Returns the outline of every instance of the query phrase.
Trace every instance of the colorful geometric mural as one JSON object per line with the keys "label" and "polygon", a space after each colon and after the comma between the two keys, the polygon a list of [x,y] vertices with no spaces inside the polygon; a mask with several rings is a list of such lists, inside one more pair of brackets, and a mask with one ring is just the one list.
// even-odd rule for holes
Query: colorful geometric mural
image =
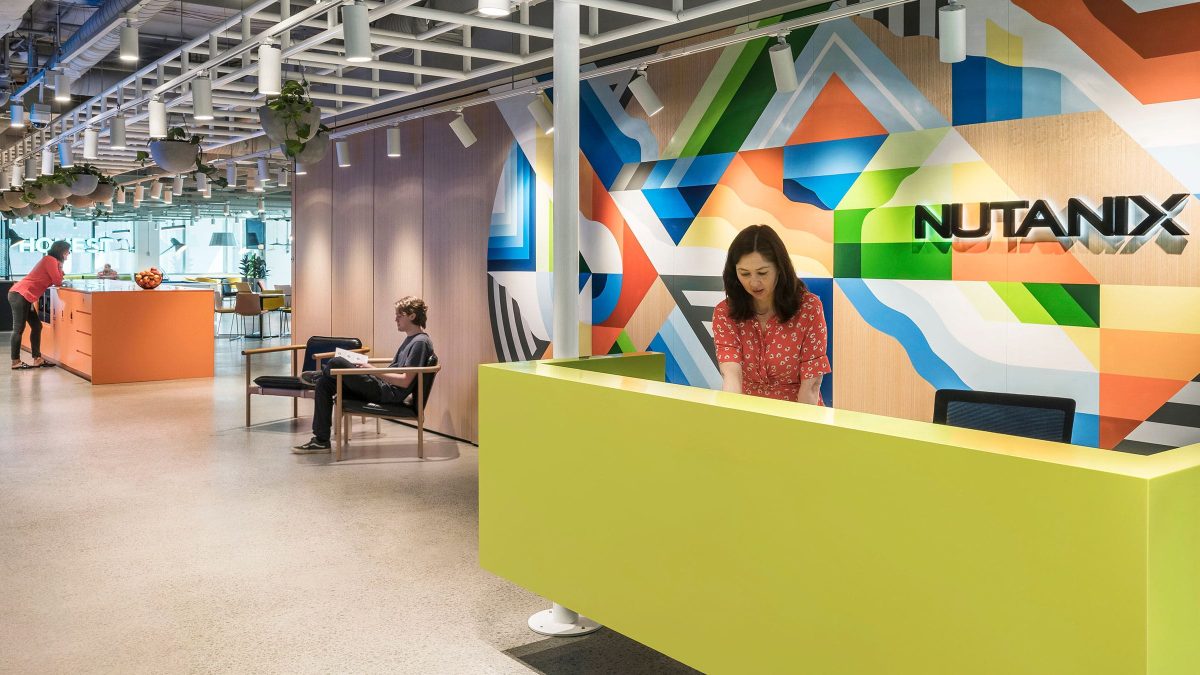
{"label": "colorful geometric mural", "polygon": [[[946,0],[924,0],[789,33],[800,87],[790,94],[775,91],[765,38],[727,47],[695,78],[694,56],[650,68],[650,84],[666,84],[666,112],[649,119],[627,93],[628,72],[587,80],[581,85],[581,315],[586,325],[581,346],[598,355],[648,349],[667,354],[669,381],[717,389],[711,321],[713,308],[724,297],[720,275],[728,243],[747,224],[767,223],[783,237],[799,275],[824,304],[833,374],[822,383],[827,406],[930,419],[934,389],[956,388],[1072,397],[1077,403],[1074,443],[1145,454],[1200,441],[1200,247],[1188,240],[1199,227],[1200,152],[1200,51],[1188,40],[1156,41],[1164,22],[1200,24],[1200,3],[1182,6],[1120,0],[1017,0],[968,3],[968,59],[952,66],[937,61],[936,9]],[[516,138],[497,192],[488,252],[494,338],[504,360],[539,358],[550,352],[550,138],[538,131],[519,98],[497,104]],[[988,232],[977,239],[914,227],[918,206],[933,214],[959,214],[961,230]],[[1068,205],[1094,216],[1079,237],[1062,237],[1051,224],[1068,222]],[[1004,236],[1005,218],[1033,228],[1027,236]],[[1165,217],[1188,234],[1157,227]],[[848,345],[877,345],[872,353],[853,352]]]}

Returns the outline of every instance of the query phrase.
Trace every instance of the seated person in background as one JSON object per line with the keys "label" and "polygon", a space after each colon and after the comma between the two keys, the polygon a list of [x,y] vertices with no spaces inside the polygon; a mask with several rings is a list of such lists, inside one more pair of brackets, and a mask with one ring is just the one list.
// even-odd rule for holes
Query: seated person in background
{"label": "seated person in background", "polygon": [[104,268],[97,273],[97,278],[102,279],[118,279],[118,272],[110,266],[112,265],[107,263],[102,267]]}
{"label": "seated person in background", "polygon": [[[425,366],[430,356],[434,354],[433,344],[425,330],[428,308],[422,299],[407,295],[395,303],[395,318],[397,329],[407,335],[388,368]],[[334,357],[325,363],[321,372],[304,372],[300,378],[316,389],[312,431],[312,437],[308,442],[293,449],[296,454],[326,453],[330,451],[330,436],[336,384],[336,379],[329,370],[356,366],[343,358]],[[414,374],[393,374],[371,375],[372,366],[358,366],[364,371],[363,375],[343,376],[342,394],[347,398],[379,403],[405,403],[415,391],[418,377]]]}

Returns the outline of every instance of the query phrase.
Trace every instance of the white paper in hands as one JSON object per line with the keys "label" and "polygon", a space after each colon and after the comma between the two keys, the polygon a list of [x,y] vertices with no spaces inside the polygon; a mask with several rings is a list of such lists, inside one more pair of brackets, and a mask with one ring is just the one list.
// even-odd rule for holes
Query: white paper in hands
{"label": "white paper in hands", "polygon": [[335,357],[342,357],[356,366],[365,366],[369,364],[368,357],[366,354],[343,349],[341,348],[335,348]]}

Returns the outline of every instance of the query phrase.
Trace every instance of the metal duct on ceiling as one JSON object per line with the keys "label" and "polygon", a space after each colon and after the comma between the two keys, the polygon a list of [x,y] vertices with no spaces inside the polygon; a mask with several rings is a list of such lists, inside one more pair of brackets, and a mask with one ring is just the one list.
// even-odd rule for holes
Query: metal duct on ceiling
{"label": "metal duct on ceiling", "polygon": [[70,56],[65,69],[71,79],[77,79],[116,48],[119,44],[121,20],[123,14],[130,12],[137,12],[132,25],[140,27],[176,0],[108,0],[64,43],[61,53],[65,56]]}

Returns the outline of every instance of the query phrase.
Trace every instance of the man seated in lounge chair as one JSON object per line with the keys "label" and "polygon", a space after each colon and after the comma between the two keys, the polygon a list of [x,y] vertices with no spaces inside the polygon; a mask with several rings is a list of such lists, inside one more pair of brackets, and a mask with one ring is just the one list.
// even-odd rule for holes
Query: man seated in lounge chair
{"label": "man seated in lounge chair", "polygon": [[[336,379],[329,370],[356,367],[346,359],[335,357],[325,362],[321,372],[306,372],[301,375],[303,382],[316,388],[316,395],[311,440],[292,449],[295,454],[330,453],[330,436],[336,384]],[[432,340],[425,331],[428,307],[422,299],[407,295],[395,303],[395,318],[397,329],[407,336],[397,351],[389,368],[425,366],[434,352]],[[364,371],[364,375],[342,376],[342,395],[347,398],[378,403],[402,403],[414,394],[417,382],[416,374],[394,374],[370,375],[371,366],[357,366]]]}

